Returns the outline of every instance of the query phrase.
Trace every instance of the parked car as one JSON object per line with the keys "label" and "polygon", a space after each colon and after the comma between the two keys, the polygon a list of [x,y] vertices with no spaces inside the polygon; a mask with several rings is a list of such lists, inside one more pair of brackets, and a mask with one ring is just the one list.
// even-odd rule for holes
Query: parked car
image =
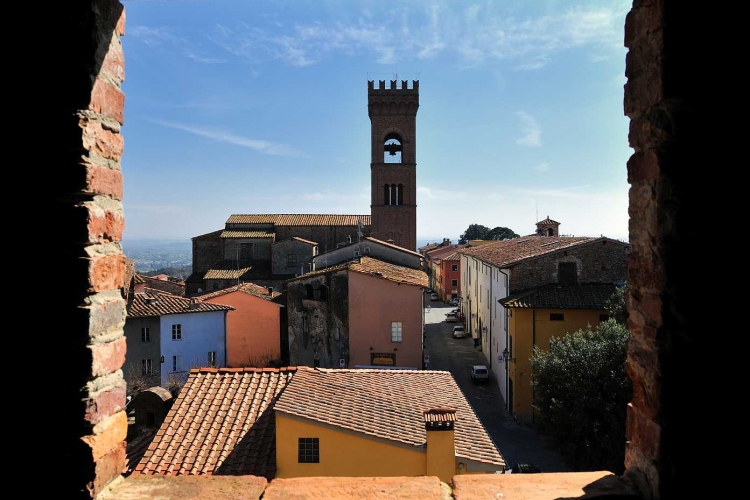
{"label": "parked car", "polygon": [[450,313],[446,313],[446,322],[457,322],[457,316],[455,312],[448,312]]}
{"label": "parked car", "polygon": [[453,327],[453,331],[452,334],[453,338],[466,338],[467,334],[465,330],[463,325],[457,325]]}
{"label": "parked car", "polygon": [[426,293],[430,293],[431,294],[435,292],[433,289],[429,288],[425,290]]}
{"label": "parked car", "polygon": [[513,473],[541,473],[541,470],[539,466],[535,464],[525,463],[517,463],[511,468],[507,469],[504,471],[506,474]]}
{"label": "parked car", "polygon": [[485,365],[474,365],[470,367],[470,374],[471,378],[474,383],[483,382],[487,382],[489,379],[489,371]]}
{"label": "parked car", "polygon": [[439,300],[438,297],[437,293],[433,293],[435,292],[431,293],[430,298],[431,301],[435,301]]}
{"label": "parked car", "polygon": [[459,300],[458,298],[454,298],[450,300],[450,305],[457,306],[459,302]]}

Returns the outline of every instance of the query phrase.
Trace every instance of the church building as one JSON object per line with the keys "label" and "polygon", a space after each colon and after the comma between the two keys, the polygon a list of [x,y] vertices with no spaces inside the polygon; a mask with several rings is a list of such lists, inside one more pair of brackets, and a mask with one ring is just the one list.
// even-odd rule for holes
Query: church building
{"label": "church building", "polygon": [[389,87],[382,79],[376,88],[374,81],[368,81],[368,113],[371,123],[371,215],[317,214],[233,214],[227,219],[224,228],[192,238],[192,273],[185,281],[187,296],[248,282],[281,290],[285,280],[311,271],[314,256],[358,241],[369,236],[416,252],[416,116],[419,105],[419,81],[401,81],[391,80]]}

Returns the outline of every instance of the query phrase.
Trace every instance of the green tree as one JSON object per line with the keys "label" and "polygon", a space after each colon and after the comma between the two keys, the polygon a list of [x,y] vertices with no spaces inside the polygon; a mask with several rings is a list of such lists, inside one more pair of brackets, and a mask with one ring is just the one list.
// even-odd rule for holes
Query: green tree
{"label": "green tree", "polygon": [[615,319],[620,325],[626,325],[629,315],[626,306],[627,286],[627,282],[625,282],[620,286],[618,286],[616,291],[605,303],[605,307],[610,313],[611,317]]}
{"label": "green tree", "polygon": [[459,242],[460,244],[464,244],[471,240],[480,239],[485,239],[490,230],[491,229],[487,227],[479,224],[471,224],[464,233],[460,235]]}
{"label": "green tree", "polygon": [[633,394],[632,383],[626,372],[626,345],[631,333],[624,326],[611,318],[595,328],[589,327],[561,337],[552,337],[548,352],[535,347],[530,360],[533,371],[534,404],[536,408],[535,417],[539,430],[551,437],[568,464],[579,471],[607,470],[619,475],[624,472],[626,407]]}
{"label": "green tree", "polygon": [[484,239],[493,240],[501,240],[517,238],[520,236],[507,227],[495,227],[487,233]]}

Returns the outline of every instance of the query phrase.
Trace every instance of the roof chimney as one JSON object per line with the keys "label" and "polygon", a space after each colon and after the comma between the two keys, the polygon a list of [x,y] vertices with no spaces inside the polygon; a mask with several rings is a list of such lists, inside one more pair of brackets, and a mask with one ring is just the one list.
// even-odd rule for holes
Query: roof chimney
{"label": "roof chimney", "polygon": [[267,289],[269,295],[273,295],[274,288],[272,286],[268,286]]}
{"label": "roof chimney", "polygon": [[194,297],[192,298],[190,298],[190,309],[196,309],[199,307],[200,303],[199,299]]}
{"label": "roof chimney", "polygon": [[454,436],[454,428],[456,420],[456,410],[448,407],[436,407],[423,412],[426,432],[426,475],[439,477],[441,481],[448,483],[456,473],[456,466]]}

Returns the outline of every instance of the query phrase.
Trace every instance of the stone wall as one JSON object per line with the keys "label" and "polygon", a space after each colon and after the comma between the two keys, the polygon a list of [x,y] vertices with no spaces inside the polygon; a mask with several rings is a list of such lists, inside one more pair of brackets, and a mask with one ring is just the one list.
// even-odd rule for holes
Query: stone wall
{"label": "stone wall", "polygon": [[[207,272],[217,262],[223,258],[223,244],[221,240],[217,238],[216,240],[193,240],[192,251],[193,259],[193,273],[200,274]],[[185,291],[189,293],[195,291],[189,289]]]}
{"label": "stone wall", "polygon": [[[276,242],[272,247],[272,273],[278,275],[301,274],[303,268],[306,273],[311,269],[309,265],[312,261],[314,246],[294,239]],[[288,257],[290,253],[296,256],[296,265],[290,267],[288,264]]]}
{"label": "stone wall", "polygon": [[[348,237],[351,237],[351,241],[357,242],[357,227],[351,226],[276,226],[275,231],[276,237],[276,241],[282,241],[296,236],[317,243],[320,253],[326,252],[336,248],[338,243],[344,242],[348,242]],[[365,226],[363,230],[363,236],[370,236],[370,226]]]}
{"label": "stone wall", "polygon": [[578,275],[578,283],[593,282],[612,283],[625,281],[626,277],[627,260],[626,245],[612,240],[602,240],[557,252],[537,258],[526,260],[511,268],[510,293],[513,294],[525,289],[551,283],[558,283],[558,263],[563,262],[575,262]]}

